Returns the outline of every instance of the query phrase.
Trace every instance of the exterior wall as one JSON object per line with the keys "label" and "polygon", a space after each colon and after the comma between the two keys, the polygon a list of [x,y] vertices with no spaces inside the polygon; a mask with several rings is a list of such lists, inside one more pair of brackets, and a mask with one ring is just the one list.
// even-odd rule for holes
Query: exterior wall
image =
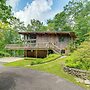
{"label": "exterior wall", "polygon": [[[41,43],[46,42],[44,43],[48,42],[46,43],[50,42],[56,45],[60,48],[63,49],[67,46],[70,41],[70,36],[68,35],[69,36],[65,35],[61,35],[63,36],[57,35],[53,34],[55,35],[49,35],[45,34],[43,35],[42,33],[41,35],[37,35],[36,40],[36,45],[37,43]],[[59,37],[64,37],[64,41],[59,42]],[[25,34],[25,40],[27,40],[27,36]]]}
{"label": "exterior wall", "polygon": [[[65,50],[66,55],[69,51],[68,48],[68,46],[71,40],[72,42],[73,40],[72,41],[69,35],[68,36],[64,36],[64,41],[62,41],[58,42],[58,45],[57,45],[61,50]],[[58,37],[59,39],[59,36]]]}
{"label": "exterior wall", "polygon": [[43,58],[47,56],[47,50],[38,50],[37,53],[37,57],[39,58]]}
{"label": "exterior wall", "polygon": [[47,56],[47,50],[36,50],[38,51],[34,50],[30,51],[32,50],[25,50],[24,52],[24,56],[27,57],[34,57],[39,58],[43,58]]}
{"label": "exterior wall", "polygon": [[40,42],[50,42],[55,43],[58,39],[56,35],[50,35],[44,34],[46,35],[37,35],[37,40],[35,41]]}
{"label": "exterior wall", "polygon": [[[67,50],[67,48],[70,41],[73,41],[73,39],[70,37],[70,35],[57,35],[57,34],[50,34],[48,35],[48,34],[40,34],[36,36],[36,45],[39,43],[39,47],[42,48],[42,50],[39,50],[36,52],[36,50],[35,49],[33,51],[28,50],[27,52],[25,51],[25,54],[24,54],[25,56],[29,56],[29,57],[45,57],[47,55],[47,50],[44,50],[45,49],[45,44],[44,43],[49,43],[49,42],[52,43],[57,46],[58,48],[60,48],[60,49],[62,51],[62,50],[65,50],[66,55],[69,52],[69,50]],[[64,38],[64,41],[60,41],[59,39],[63,37]],[[36,56],[36,53],[37,53],[37,56]],[[40,44],[41,43],[41,44]],[[42,43],[43,43],[43,44]],[[46,47],[47,48],[47,47]]]}
{"label": "exterior wall", "polygon": [[[69,35],[61,35],[63,36],[57,35],[37,35],[36,43],[37,41],[37,43],[40,42],[50,42],[54,44],[60,48],[61,50],[64,49],[66,54],[67,52],[68,54],[69,50],[66,50],[68,45],[71,40]],[[59,37],[64,37],[64,41],[59,42]],[[73,40],[72,39],[72,41],[73,41]]]}

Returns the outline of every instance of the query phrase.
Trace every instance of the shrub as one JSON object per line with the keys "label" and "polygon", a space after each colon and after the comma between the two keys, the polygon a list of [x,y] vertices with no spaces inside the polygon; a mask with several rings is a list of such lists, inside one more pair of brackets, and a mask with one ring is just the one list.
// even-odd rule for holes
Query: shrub
{"label": "shrub", "polygon": [[90,70],[90,41],[86,41],[82,43],[77,50],[72,53],[71,55],[66,58],[66,60],[65,65],[69,67],[74,68],[86,70]]}
{"label": "shrub", "polygon": [[37,59],[33,61],[32,60],[31,65],[41,64],[42,62],[42,60],[41,59]]}
{"label": "shrub", "polygon": [[0,51],[0,57],[7,56],[7,57],[11,55],[10,54],[6,52]]}
{"label": "shrub", "polygon": [[47,57],[42,59],[41,58],[37,58],[37,59],[31,61],[31,65],[41,64],[44,63],[49,62],[61,56],[59,55],[61,54],[51,54]]}

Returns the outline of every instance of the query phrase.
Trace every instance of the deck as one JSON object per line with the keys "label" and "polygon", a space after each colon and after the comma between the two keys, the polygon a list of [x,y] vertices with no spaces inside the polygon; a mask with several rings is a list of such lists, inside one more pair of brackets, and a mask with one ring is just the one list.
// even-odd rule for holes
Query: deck
{"label": "deck", "polygon": [[7,44],[5,48],[8,50],[31,50],[34,49],[32,50],[41,49],[45,49],[43,50],[47,49],[46,50],[50,48],[50,43],[33,43],[29,44]]}
{"label": "deck", "polygon": [[52,50],[56,53],[60,53],[61,51],[61,50],[58,46],[53,44],[54,43],[46,42],[40,43],[42,42],[38,43],[34,43],[28,44],[10,44],[6,45],[5,49],[6,48],[8,50],[47,50],[51,49]]}

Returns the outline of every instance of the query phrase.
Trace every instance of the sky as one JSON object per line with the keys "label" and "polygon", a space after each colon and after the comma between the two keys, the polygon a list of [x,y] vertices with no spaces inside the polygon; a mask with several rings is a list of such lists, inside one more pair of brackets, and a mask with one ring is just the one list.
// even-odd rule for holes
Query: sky
{"label": "sky", "polygon": [[20,21],[24,22],[25,26],[26,25],[30,24],[30,22],[33,18],[34,19],[38,20],[44,23],[45,25],[48,19],[53,19],[53,18],[56,14],[61,12],[63,9],[63,7],[71,0],[7,0],[6,4],[7,2],[7,6],[8,5],[12,6],[12,11],[14,14],[14,16],[20,19]]}

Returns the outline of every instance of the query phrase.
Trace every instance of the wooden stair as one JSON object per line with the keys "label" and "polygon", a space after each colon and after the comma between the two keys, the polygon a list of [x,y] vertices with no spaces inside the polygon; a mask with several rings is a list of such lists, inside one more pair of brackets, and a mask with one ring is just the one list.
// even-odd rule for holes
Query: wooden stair
{"label": "wooden stair", "polygon": [[55,45],[52,43],[50,43],[50,47],[54,52],[55,53],[61,54],[61,52],[60,48],[56,45]]}

